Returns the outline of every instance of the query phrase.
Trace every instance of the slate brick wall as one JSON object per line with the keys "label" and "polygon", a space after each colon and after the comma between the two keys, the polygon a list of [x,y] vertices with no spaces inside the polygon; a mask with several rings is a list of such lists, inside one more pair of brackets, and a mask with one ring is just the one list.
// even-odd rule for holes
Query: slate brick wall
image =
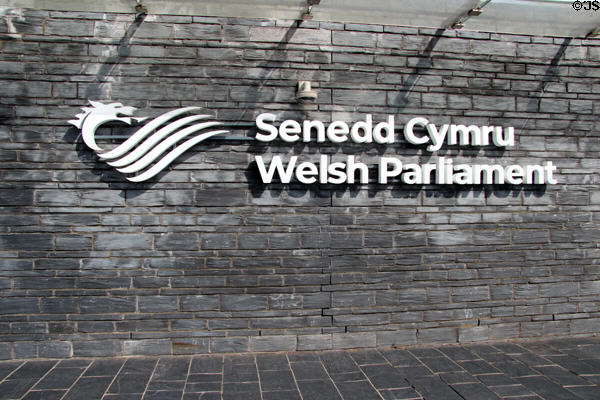
{"label": "slate brick wall", "polygon": [[[170,354],[324,349],[480,341],[596,334],[600,329],[600,240],[599,141],[600,41],[371,25],[150,15],[135,22],[133,15],[84,13],[15,9],[2,11],[0,69],[3,80],[0,107],[0,359],[14,358]],[[517,145],[512,149],[445,148],[438,153],[473,162],[525,163],[552,160],[558,165],[558,185],[537,187],[481,186],[476,187],[384,185],[260,185],[254,155],[299,155],[302,160],[316,160],[320,153],[340,158],[352,153],[369,164],[382,155],[395,155],[409,161],[426,162],[430,154],[401,140],[395,145],[330,145],[209,141],[195,147],[168,171],[146,184],[132,184],[99,160],[78,139],[78,131],[66,123],[89,99],[120,102],[140,108],[140,115],[153,115],[185,105],[200,105],[223,121],[251,121],[266,110],[285,118],[357,121],[371,112],[378,121],[392,113],[401,125],[413,116],[424,116],[436,123],[515,125]],[[293,101],[298,79],[310,79],[319,94],[317,103],[301,106]]]}

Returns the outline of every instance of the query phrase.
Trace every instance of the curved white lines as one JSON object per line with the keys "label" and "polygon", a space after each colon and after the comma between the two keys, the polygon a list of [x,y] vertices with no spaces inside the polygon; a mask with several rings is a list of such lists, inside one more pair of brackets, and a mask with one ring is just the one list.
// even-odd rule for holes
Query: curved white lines
{"label": "curved white lines", "polygon": [[153,134],[132,151],[125,156],[114,161],[108,162],[109,165],[116,167],[122,167],[133,163],[149,151],[155,145],[168,135],[180,128],[192,122],[210,117],[207,115],[196,115],[192,116],[186,117],[171,123]]}
{"label": "curved white lines", "polygon": [[171,122],[175,118],[199,109],[199,107],[186,107],[167,112],[153,119],[136,131],[133,135],[113,149],[106,152],[95,143],[95,131],[102,123],[114,120],[120,120],[129,124],[132,118],[118,118],[118,114],[131,115],[135,109],[131,107],[124,107],[119,103],[108,105],[96,102],[91,102],[93,108],[84,108],[85,113],[78,115],[79,120],[68,121],[78,127],[85,133],[84,141],[91,149],[95,150],[98,156],[112,166],[117,167],[117,171],[128,174],[138,174],[127,179],[132,182],[140,182],[150,179],[168,167],[176,158],[195,145],[213,136],[229,132],[225,130],[210,130],[202,132],[191,138],[187,137],[193,134],[222,124],[215,121],[197,122],[208,119],[211,115],[192,115],[178,118]]}
{"label": "curved white lines", "polygon": [[195,110],[199,109],[199,107],[185,107],[165,113],[147,123],[124,142],[117,147],[110,151],[99,155],[102,159],[110,159],[122,156],[124,154],[133,148],[138,143],[157,128],[176,116]]}
{"label": "curved white lines", "polygon": [[178,146],[164,157],[154,166],[143,173],[134,177],[126,178],[130,181],[135,182],[140,182],[148,179],[154,176],[160,172],[165,168],[180,155],[198,143],[212,136],[229,132],[225,130],[218,131],[213,131],[202,134],[190,139]]}
{"label": "curved white lines", "polygon": [[205,123],[200,123],[181,130],[173,134],[159,144],[143,157],[134,163],[126,167],[116,169],[120,172],[125,173],[132,173],[137,172],[149,165],[178,141],[193,133],[206,128],[220,124],[217,122],[207,122]]}

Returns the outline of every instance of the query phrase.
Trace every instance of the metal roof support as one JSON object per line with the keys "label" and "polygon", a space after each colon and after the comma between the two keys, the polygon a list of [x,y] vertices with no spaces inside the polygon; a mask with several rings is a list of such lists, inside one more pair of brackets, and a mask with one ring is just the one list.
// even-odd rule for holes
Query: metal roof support
{"label": "metal roof support", "polygon": [[307,8],[306,12],[302,15],[302,19],[305,20],[312,20],[313,18],[312,10],[314,5],[318,5],[319,4],[321,0],[307,0]]}
{"label": "metal roof support", "polygon": [[585,38],[596,38],[600,37],[600,26],[598,26],[598,27],[594,29],[585,35]]}
{"label": "metal roof support", "polygon": [[479,16],[482,12],[484,7],[493,0],[485,0],[480,2],[477,6],[460,15],[451,26],[452,29],[461,29],[464,27],[464,23],[470,18],[475,16]]}

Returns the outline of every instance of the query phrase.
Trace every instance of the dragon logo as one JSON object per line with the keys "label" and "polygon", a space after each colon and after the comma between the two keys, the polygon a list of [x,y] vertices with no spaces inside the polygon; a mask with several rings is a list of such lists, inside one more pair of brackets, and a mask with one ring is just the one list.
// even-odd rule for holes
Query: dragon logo
{"label": "dragon logo", "polygon": [[[182,116],[197,111],[200,107],[185,107],[165,113],[147,122],[130,137],[118,146],[110,150],[105,150],[96,143],[95,136],[96,131],[101,125],[111,121],[120,121],[130,125],[134,120],[138,122],[146,121],[147,117],[138,118],[132,116],[136,108],[123,105],[119,103],[105,104],[89,100],[91,107],[82,107],[83,113],[75,115],[78,119],[67,121],[81,130],[84,143],[102,159],[122,173],[135,175],[126,178],[131,182],[143,182],[153,177],[171,164],[176,158],[195,145],[213,136],[229,132],[225,130],[205,130],[222,124],[215,121],[206,121],[211,115],[196,115]],[[187,137],[200,131],[205,131],[190,138]]]}

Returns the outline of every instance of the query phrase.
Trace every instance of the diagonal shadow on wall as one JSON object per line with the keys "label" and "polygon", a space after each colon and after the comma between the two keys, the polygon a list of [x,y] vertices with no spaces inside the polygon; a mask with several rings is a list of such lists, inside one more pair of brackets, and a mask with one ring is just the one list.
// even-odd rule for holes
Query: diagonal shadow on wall
{"label": "diagonal shadow on wall", "polygon": [[424,71],[430,68],[431,62],[430,60],[432,52],[438,43],[446,29],[447,28],[438,28],[429,42],[423,51],[417,64],[408,75],[402,84],[400,93],[396,98],[394,104],[396,104],[399,109],[405,108],[409,101],[409,95],[419,80],[423,72]]}
{"label": "diagonal shadow on wall", "polygon": [[[272,66],[273,62],[278,59],[278,52],[286,50],[292,38],[298,29],[301,22],[301,19],[293,22],[286,32],[283,37],[272,50],[273,54],[257,66],[260,70],[258,77],[258,84],[255,86],[249,86],[243,103],[249,104],[257,101],[256,94],[259,94],[271,77],[274,72],[281,69],[277,66]],[[241,110],[241,113],[237,120],[237,122],[243,121],[245,116],[249,109],[249,106],[247,106]]]}
{"label": "diagonal shadow on wall", "polygon": [[[118,66],[129,57],[131,52],[130,45],[133,37],[144,21],[147,15],[143,13],[137,15],[120,40],[116,50],[116,54],[105,59],[95,76],[92,84],[88,85],[84,94],[85,99],[96,99],[98,95],[102,91],[102,87]],[[124,190],[130,188],[132,184],[125,181],[122,175],[106,164],[100,161],[80,139],[81,134],[80,130],[70,127],[64,134],[63,138],[64,142],[73,143],[76,145],[75,149],[80,160],[85,163],[91,166],[91,172],[96,175],[99,175],[102,182],[108,183],[111,188]],[[125,196],[125,192],[121,195]]]}
{"label": "diagonal shadow on wall", "polygon": [[128,58],[131,52],[130,45],[131,40],[146,18],[147,14],[143,13],[137,15],[135,19],[129,27],[122,38],[121,38],[117,47],[115,55],[107,58],[99,69],[94,80],[94,84],[88,86],[85,95],[88,99],[93,95],[101,90],[102,84],[106,82],[107,77],[111,76],[116,67],[121,63]]}
{"label": "diagonal shadow on wall", "polygon": [[[558,64],[566,51],[572,40],[572,38],[565,38],[561,44],[558,51],[554,56],[544,74],[541,78],[538,86],[536,89],[536,94],[533,95],[527,106],[527,111],[535,112],[539,111],[539,101],[543,98],[546,88],[550,82],[556,82],[560,81]],[[522,129],[524,128],[530,119],[529,117],[523,125]]]}

